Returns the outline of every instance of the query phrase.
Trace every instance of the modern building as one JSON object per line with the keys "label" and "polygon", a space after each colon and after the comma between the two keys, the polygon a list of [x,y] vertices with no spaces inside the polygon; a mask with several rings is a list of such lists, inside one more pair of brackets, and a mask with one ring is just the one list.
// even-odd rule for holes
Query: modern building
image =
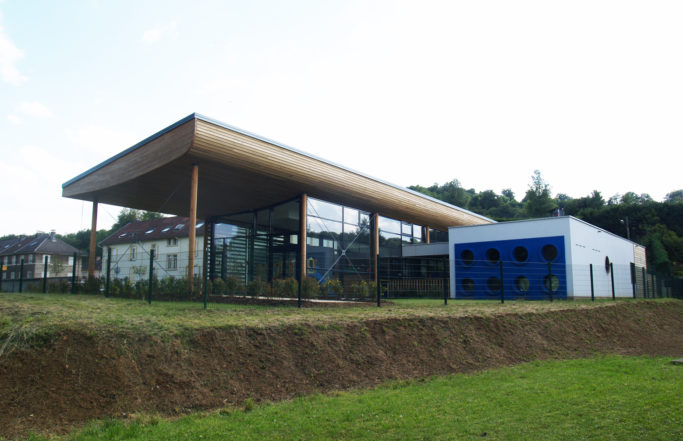
{"label": "modern building", "polygon": [[[404,247],[419,243],[430,244],[436,237],[446,242],[448,227],[493,223],[490,219],[413,191],[383,181],[254,134],[197,114],[192,114],[63,184],[63,196],[93,202],[93,226],[96,226],[98,202],[152,211],[159,211],[188,217],[188,246],[193,250],[198,230],[203,231],[208,259],[203,264],[210,279],[235,277],[246,283],[255,280],[270,281],[280,278],[295,277],[300,280],[307,276],[323,281],[334,279],[348,281],[377,280],[377,257],[402,258]],[[201,229],[196,228],[196,217],[206,220]],[[196,260],[191,252],[187,266],[194,267]]]}
{"label": "modern building", "polygon": [[[189,218],[176,216],[151,220],[131,222],[122,227],[100,242],[103,249],[103,269],[109,268],[111,277],[121,279],[128,278],[131,282],[148,279],[151,251],[154,251],[153,261],[155,274],[159,278],[171,277],[178,278],[186,277],[188,273],[189,255]],[[193,273],[196,277],[202,274],[203,252],[203,223],[200,219],[195,227],[198,232],[194,253],[194,266]],[[107,261],[111,255],[111,266]]]}
{"label": "modern building", "polygon": [[26,283],[42,278],[47,269],[47,278],[52,279],[69,278],[73,275],[74,263],[77,267],[76,271],[80,270],[79,258],[74,260],[74,254],[78,253],[77,249],[58,238],[54,231],[50,233],[39,233],[32,236],[21,236],[0,241],[0,264],[3,290],[8,291],[18,290],[18,282],[21,278]]}
{"label": "modern building", "polygon": [[548,299],[551,295],[557,299],[596,297],[642,297],[646,263],[644,247],[590,224],[570,216],[563,216],[538,219],[498,223],[487,225],[453,227],[449,229],[449,255],[451,274],[451,298],[498,299],[503,294],[506,299]]}

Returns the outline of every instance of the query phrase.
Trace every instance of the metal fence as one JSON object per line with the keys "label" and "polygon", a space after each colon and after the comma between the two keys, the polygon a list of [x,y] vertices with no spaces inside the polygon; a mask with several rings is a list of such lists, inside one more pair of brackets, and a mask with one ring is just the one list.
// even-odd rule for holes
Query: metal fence
{"label": "metal fence", "polygon": [[157,254],[154,248],[130,247],[119,254],[105,255],[101,277],[89,279],[78,278],[75,273],[70,277],[25,279],[22,271],[18,280],[6,280],[6,273],[0,274],[0,290],[7,292],[96,293],[109,297],[133,298],[149,302],[153,301],[246,302],[307,304],[333,301],[378,302],[386,299],[409,298],[438,298],[447,303],[454,291],[456,299],[519,300],[555,300],[569,298],[649,298],[670,297],[683,298],[683,280],[652,273],[632,265],[613,265],[594,267],[590,265],[539,264],[535,263],[521,265],[517,262],[472,262],[468,268],[456,267],[452,291],[448,257],[410,258],[384,257],[378,259],[376,280],[372,263],[340,259],[330,268],[308,267],[302,284],[298,282],[296,261],[283,259],[280,267],[271,264],[278,272],[262,270],[258,262],[228,268],[213,275],[203,273],[203,255],[195,252],[192,277],[188,279],[190,258],[188,253],[168,251]]}

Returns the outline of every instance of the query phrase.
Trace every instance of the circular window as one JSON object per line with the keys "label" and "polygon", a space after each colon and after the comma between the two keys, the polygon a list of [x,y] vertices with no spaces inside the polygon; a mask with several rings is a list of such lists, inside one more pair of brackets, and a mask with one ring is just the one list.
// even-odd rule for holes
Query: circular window
{"label": "circular window", "polygon": [[466,295],[470,295],[473,294],[475,287],[474,281],[470,278],[466,278],[461,281],[463,291]]}
{"label": "circular window", "polygon": [[501,287],[501,283],[500,279],[494,276],[487,278],[487,287],[490,293],[492,294],[496,294],[500,291]]}
{"label": "circular window", "polygon": [[516,262],[521,263],[525,262],[528,258],[528,251],[525,247],[521,246],[518,246],[513,249],[513,258],[514,258]]}
{"label": "circular window", "polygon": [[530,282],[528,278],[524,276],[518,276],[515,280],[515,286],[516,290],[523,294],[525,294],[529,291],[530,287]]}
{"label": "circular window", "polygon": [[497,249],[493,248],[489,248],[486,252],[486,259],[487,259],[489,263],[493,264],[497,263],[500,259],[500,253]]}
{"label": "circular window", "polygon": [[553,292],[558,290],[559,286],[559,280],[557,276],[550,274],[552,275],[546,275],[544,278],[544,286],[547,291],[548,291],[552,290]]}
{"label": "circular window", "polygon": [[610,271],[611,267],[611,263],[608,256],[606,256],[605,259],[605,270],[608,274]]}
{"label": "circular window", "polygon": [[550,244],[547,244],[543,246],[542,250],[542,254],[543,258],[547,261],[552,261],[556,258],[558,254],[558,250],[557,249],[554,245]]}
{"label": "circular window", "polygon": [[468,266],[472,264],[474,259],[474,254],[472,250],[466,249],[460,253],[461,260],[463,264]]}

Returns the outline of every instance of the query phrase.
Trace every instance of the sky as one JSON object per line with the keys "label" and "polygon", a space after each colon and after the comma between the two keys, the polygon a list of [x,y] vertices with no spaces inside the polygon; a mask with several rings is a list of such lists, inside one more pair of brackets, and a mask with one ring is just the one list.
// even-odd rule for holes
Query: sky
{"label": "sky", "polygon": [[[0,235],[53,230],[63,234],[90,228],[91,203],[61,197],[61,184],[194,111],[398,185],[430,185],[458,179],[463,187],[499,192],[509,187],[521,201],[537,168],[553,191],[579,198],[599,189],[606,199],[620,192],[649,193],[656,201],[683,186],[683,1],[453,1],[296,1],[192,1],[0,0]],[[100,204],[98,228],[110,228],[121,208]]]}

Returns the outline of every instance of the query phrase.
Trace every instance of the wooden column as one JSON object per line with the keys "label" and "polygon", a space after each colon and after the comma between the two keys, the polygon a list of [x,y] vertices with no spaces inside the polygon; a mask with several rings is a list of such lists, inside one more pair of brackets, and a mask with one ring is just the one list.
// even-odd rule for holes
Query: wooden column
{"label": "wooden column", "polygon": [[193,290],[193,277],[196,236],[196,218],[197,204],[198,182],[198,165],[193,163],[192,170],[190,196],[189,234],[188,261],[188,286],[190,294]]}
{"label": "wooden column", "polygon": [[372,215],[372,220],[371,224],[372,228],[371,245],[371,259],[373,270],[373,278],[375,283],[378,283],[379,263],[379,258],[378,260],[379,252],[379,216],[377,212]]}
{"label": "wooden column", "polygon": [[[96,232],[97,222],[98,204],[97,200],[93,200],[92,216],[90,238],[89,259],[88,274],[88,278],[93,278],[94,276],[95,265],[96,243]],[[75,258],[73,264],[76,268],[77,262]]]}
{"label": "wooden column", "polygon": [[425,226],[425,242],[426,244],[430,244],[430,228],[429,226]]}
{"label": "wooden column", "polygon": [[306,276],[306,261],[307,257],[306,250],[307,234],[306,236],[307,220],[307,196],[305,193],[301,195],[300,204],[300,223],[299,246],[299,258],[300,260],[299,267],[300,278],[299,282],[301,287]]}

